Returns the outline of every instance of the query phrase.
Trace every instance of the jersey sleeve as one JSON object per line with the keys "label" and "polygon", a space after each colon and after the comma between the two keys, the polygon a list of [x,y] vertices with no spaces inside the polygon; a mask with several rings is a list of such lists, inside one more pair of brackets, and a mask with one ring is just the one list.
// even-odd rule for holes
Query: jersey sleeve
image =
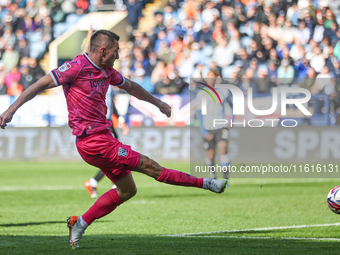
{"label": "jersey sleeve", "polygon": [[73,82],[78,76],[80,72],[81,68],[81,64],[76,61],[72,61],[70,62],[66,62],[58,68],[54,69],[50,72],[50,74],[56,86],[67,84]]}
{"label": "jersey sleeve", "polygon": [[110,80],[110,84],[116,86],[120,86],[124,85],[125,81],[125,79],[123,75],[119,72],[115,70],[114,71],[112,75]]}

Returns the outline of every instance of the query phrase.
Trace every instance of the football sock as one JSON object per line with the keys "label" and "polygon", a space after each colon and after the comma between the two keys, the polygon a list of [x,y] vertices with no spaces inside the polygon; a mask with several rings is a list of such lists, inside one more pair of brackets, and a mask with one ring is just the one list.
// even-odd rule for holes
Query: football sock
{"label": "football sock", "polygon": [[214,164],[214,160],[209,160],[211,159],[206,158],[206,164],[208,167],[209,168],[210,166],[210,178],[211,178],[215,179],[216,177],[216,172],[211,170],[213,169],[212,166],[214,166],[215,162]]}
{"label": "football sock", "polygon": [[108,214],[113,211],[116,207],[123,203],[116,191],[116,189],[112,189],[105,193],[101,196],[99,198],[91,208],[83,215],[82,216],[83,220],[89,225],[95,220],[100,218]]}
{"label": "football sock", "polygon": [[220,163],[224,173],[224,178],[228,179],[229,175],[229,171],[228,168],[230,164],[229,158],[227,154],[223,155],[221,155],[220,158]]}
{"label": "football sock", "polygon": [[97,180],[96,180],[93,178],[91,178],[90,181],[90,186],[93,186],[91,187],[97,188],[98,184]]}
{"label": "football sock", "polygon": [[178,171],[165,168],[164,167],[160,175],[157,180],[157,181],[161,182],[165,182],[165,183],[174,185],[183,186],[197,187],[202,188],[203,184],[203,178],[198,178],[194,176]]}
{"label": "football sock", "polygon": [[94,178],[98,183],[104,176],[104,174],[100,169],[97,174]]}

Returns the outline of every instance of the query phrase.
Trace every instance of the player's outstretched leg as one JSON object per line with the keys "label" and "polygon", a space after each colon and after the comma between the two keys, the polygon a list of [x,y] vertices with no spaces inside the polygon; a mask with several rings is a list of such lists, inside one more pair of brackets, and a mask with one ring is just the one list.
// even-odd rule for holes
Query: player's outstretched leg
{"label": "player's outstretched leg", "polygon": [[70,237],[69,241],[72,248],[77,249],[79,248],[79,241],[84,233],[85,229],[95,220],[100,218],[108,214],[114,210],[118,206],[132,197],[136,194],[137,190],[134,182],[131,173],[119,179],[116,183],[117,187],[116,189],[112,189],[102,195],[95,203],[86,213],[81,216],[70,216],[68,220],[68,225],[70,234],[69,237]]}
{"label": "player's outstretched leg", "polygon": [[196,187],[206,189],[216,193],[222,193],[227,186],[227,180],[219,180],[203,178],[198,178],[189,174],[174,170],[161,167],[158,163],[151,159],[143,155],[140,155],[140,161],[139,166],[134,170],[146,174],[156,179],[157,181],[162,182],[169,184],[181,186],[185,186]]}

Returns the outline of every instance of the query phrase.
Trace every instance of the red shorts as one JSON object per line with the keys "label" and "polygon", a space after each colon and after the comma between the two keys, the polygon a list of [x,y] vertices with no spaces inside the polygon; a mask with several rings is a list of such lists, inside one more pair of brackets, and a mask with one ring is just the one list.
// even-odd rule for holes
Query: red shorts
{"label": "red shorts", "polygon": [[84,160],[84,161],[93,166],[100,168],[109,179],[113,182],[115,182],[127,175],[139,165],[140,159],[140,154],[132,150],[130,146],[123,144],[113,137],[109,129],[94,134],[83,136],[78,136],[77,139],[76,145],[79,153]]}

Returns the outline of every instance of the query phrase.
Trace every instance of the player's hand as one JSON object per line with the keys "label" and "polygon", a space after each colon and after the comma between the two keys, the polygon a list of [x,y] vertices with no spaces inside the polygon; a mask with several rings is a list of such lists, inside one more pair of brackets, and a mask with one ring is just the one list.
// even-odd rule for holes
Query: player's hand
{"label": "player's hand", "polygon": [[162,101],[159,107],[159,110],[168,117],[171,117],[171,108],[167,103],[163,102]]}
{"label": "player's hand", "polygon": [[7,111],[6,111],[1,115],[0,116],[0,126],[2,129],[6,129],[4,128],[7,126],[7,122],[8,123],[12,120],[13,116],[13,114]]}
{"label": "player's hand", "polygon": [[207,133],[209,134],[204,138],[208,141],[211,141],[214,137],[215,136],[211,133]]}

